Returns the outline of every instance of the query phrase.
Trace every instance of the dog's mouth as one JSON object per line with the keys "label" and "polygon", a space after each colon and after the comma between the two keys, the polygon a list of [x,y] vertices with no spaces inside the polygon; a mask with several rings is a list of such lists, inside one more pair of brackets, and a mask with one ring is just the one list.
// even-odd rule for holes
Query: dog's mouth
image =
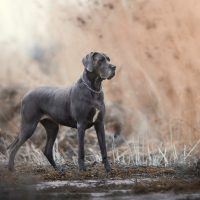
{"label": "dog's mouth", "polygon": [[115,72],[112,72],[110,76],[107,78],[108,80],[112,79],[115,75]]}
{"label": "dog's mouth", "polygon": [[99,75],[102,80],[108,79],[108,80],[112,79],[115,75],[115,69],[107,68],[107,69],[100,71]]}
{"label": "dog's mouth", "polygon": [[116,66],[112,65],[111,65],[110,69],[109,73],[110,72],[108,77],[107,78],[108,80],[112,79],[115,75]]}
{"label": "dog's mouth", "polygon": [[111,79],[115,76],[115,72],[113,72],[108,76],[100,76],[101,80],[107,80],[105,79],[109,80]]}

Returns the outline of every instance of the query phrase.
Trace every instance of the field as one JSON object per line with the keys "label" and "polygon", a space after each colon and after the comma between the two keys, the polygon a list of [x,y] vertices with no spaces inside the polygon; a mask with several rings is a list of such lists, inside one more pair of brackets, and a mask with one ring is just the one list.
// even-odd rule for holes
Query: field
{"label": "field", "polygon": [[0,165],[0,191],[2,199],[19,199],[23,198],[30,199],[41,199],[45,198],[52,199],[56,197],[60,199],[104,199],[139,198],[144,199],[149,198],[158,199],[162,198],[183,199],[200,199],[200,182],[199,177],[200,169],[197,165],[194,156],[190,156],[195,148],[194,145],[186,154],[186,150],[177,152],[175,157],[175,151],[168,151],[158,148],[157,151],[149,153],[145,151],[145,147],[138,143],[130,143],[119,136],[107,135],[107,142],[109,158],[111,162],[112,169],[111,173],[106,174],[102,163],[96,136],[93,130],[88,131],[86,135],[86,162],[87,172],[79,172],[77,162],[77,149],[76,130],[70,129],[62,129],[54,147],[54,157],[56,161],[62,168],[63,172],[56,172],[50,165],[42,152],[46,138],[45,131],[39,126],[35,134],[21,149],[16,159],[16,168],[14,172],[9,172],[7,168],[7,163],[9,152],[6,148],[14,138],[12,134],[1,132],[0,137],[1,144]]}
{"label": "field", "polygon": [[[80,199],[129,199],[133,198],[138,199],[200,199],[199,177],[200,173],[200,125],[200,37],[200,2],[196,0],[189,1],[185,0],[118,0],[73,0],[52,2],[48,0],[40,2],[33,0],[21,0],[18,4],[9,0],[0,2],[0,47],[1,51],[0,60],[0,199],[11,199],[24,197],[28,199],[34,199],[46,197],[50,199],[59,198]],[[77,166],[77,134],[75,129],[61,127],[54,148],[54,157],[57,163],[64,168],[64,173],[59,173],[54,171],[43,154],[46,138],[46,134],[42,126],[38,125],[37,130],[27,143],[21,148],[16,158],[16,171],[12,173],[8,172],[7,167],[9,152],[6,147],[14,140],[19,130],[20,124],[20,106],[23,95],[29,90],[42,85],[68,86],[77,80],[83,72],[82,59],[86,54],[93,51],[98,51],[106,53],[117,67],[116,76],[110,81],[106,81],[102,84],[105,95],[106,110],[105,123],[106,137],[109,159],[112,164],[112,171],[109,175],[104,172],[99,149],[95,132],[93,128],[88,130],[85,138],[87,172],[79,173]]]}

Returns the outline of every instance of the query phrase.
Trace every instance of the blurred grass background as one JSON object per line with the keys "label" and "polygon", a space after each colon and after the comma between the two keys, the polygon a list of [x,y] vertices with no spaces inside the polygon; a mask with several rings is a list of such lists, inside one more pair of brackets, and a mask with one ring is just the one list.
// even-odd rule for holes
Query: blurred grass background
{"label": "blurred grass background", "polygon": [[[0,58],[0,141],[2,161],[7,159],[5,146],[18,131],[20,120],[20,101],[24,93],[30,89],[42,85],[69,85],[80,77],[83,70],[81,59],[88,53],[92,51],[104,52],[109,55],[112,63],[116,64],[117,70],[115,78],[104,83],[105,99],[107,107],[106,126],[110,155],[114,161],[139,164],[167,165],[174,163],[191,163],[198,159],[200,151],[199,143],[200,135],[200,54],[200,14],[200,2],[196,0],[155,0],[70,0],[66,1],[62,0],[53,1],[49,0],[40,1],[36,0],[20,0],[16,2],[9,0],[1,0],[0,5],[0,47],[1,51]],[[76,155],[77,149],[76,143],[69,149],[70,134],[74,133],[74,142],[77,138],[74,130],[63,129],[59,135],[58,150],[63,155],[67,154],[69,159]],[[34,145],[39,148],[43,147],[38,138],[42,137],[45,142],[45,132],[39,126],[37,132],[32,139]],[[95,146],[98,153],[98,145],[92,141],[96,141],[95,135],[91,129],[92,140],[88,139],[88,145]],[[66,154],[75,148],[74,153]],[[66,131],[69,135],[65,139]],[[118,136],[115,140],[114,135]]]}

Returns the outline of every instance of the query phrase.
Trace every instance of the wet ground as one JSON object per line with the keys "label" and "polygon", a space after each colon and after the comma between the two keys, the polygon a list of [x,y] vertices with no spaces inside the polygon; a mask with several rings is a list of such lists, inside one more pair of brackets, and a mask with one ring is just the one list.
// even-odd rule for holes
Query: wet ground
{"label": "wet ground", "polygon": [[50,166],[33,166],[25,164],[16,167],[16,171],[11,173],[7,169],[5,165],[1,165],[0,170],[0,199],[53,199],[57,198],[62,199],[93,199],[97,200],[106,199],[172,199],[200,199],[200,178],[198,178],[192,168],[185,169],[181,168],[151,167],[139,167],[116,165],[112,165],[112,171],[110,174],[106,174],[101,163],[94,163],[87,166],[87,172],[79,172],[77,168],[74,164],[69,164],[65,167],[65,171],[62,173],[55,172]]}

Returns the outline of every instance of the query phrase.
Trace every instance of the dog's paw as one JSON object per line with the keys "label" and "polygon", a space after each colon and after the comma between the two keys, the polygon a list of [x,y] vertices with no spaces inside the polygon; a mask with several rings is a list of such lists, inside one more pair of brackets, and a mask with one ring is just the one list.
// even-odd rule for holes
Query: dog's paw
{"label": "dog's paw", "polygon": [[11,172],[14,172],[15,171],[14,167],[12,167],[8,166],[8,170]]}
{"label": "dog's paw", "polygon": [[195,167],[196,175],[200,177],[200,158],[196,164],[196,169]]}
{"label": "dog's paw", "polygon": [[109,162],[107,161],[109,160],[106,160],[102,163],[104,163],[104,166],[106,173],[110,173],[111,171],[111,167]]}
{"label": "dog's paw", "polygon": [[14,164],[10,162],[8,164],[8,170],[11,172],[15,171],[14,166]]}
{"label": "dog's paw", "polygon": [[79,167],[79,172],[85,172],[86,170],[86,168],[84,167]]}
{"label": "dog's paw", "polygon": [[55,169],[59,174],[64,174],[65,173],[65,169],[64,168],[60,166],[56,166]]}
{"label": "dog's paw", "polygon": [[79,169],[80,172],[86,171],[86,166],[85,168],[84,160],[80,160],[78,161]]}

